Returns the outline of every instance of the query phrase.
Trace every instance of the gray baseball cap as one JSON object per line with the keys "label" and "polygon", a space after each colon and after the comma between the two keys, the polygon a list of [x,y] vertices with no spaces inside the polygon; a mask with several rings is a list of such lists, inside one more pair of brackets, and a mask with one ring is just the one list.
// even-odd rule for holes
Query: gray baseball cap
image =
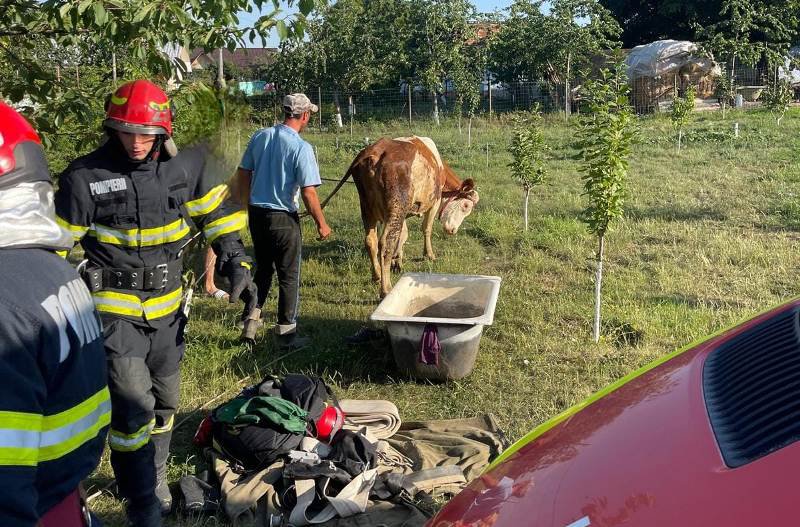
{"label": "gray baseball cap", "polygon": [[297,115],[306,112],[311,112],[313,113],[318,111],[318,106],[312,103],[306,95],[302,93],[288,94],[283,99],[283,106],[285,111]]}

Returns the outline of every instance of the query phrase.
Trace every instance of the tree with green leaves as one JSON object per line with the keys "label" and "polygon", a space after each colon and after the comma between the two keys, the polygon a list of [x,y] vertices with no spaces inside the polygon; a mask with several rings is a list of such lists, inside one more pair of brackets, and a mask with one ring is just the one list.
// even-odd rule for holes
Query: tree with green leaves
{"label": "tree with green leaves", "polygon": [[598,0],[552,0],[551,15],[554,19],[558,33],[552,36],[560,43],[555,56],[551,58],[552,65],[562,74],[564,87],[564,106],[566,119],[570,117],[572,100],[570,85],[577,67],[587,67],[592,57],[619,46],[617,39],[621,32],[620,26],[607,9],[602,6]]}
{"label": "tree with green leaves", "polygon": [[782,64],[796,36],[800,19],[800,3],[796,0],[783,1],[771,0],[722,0],[719,13],[721,18],[715,23],[698,28],[698,37],[707,49],[712,51],[718,60],[726,60],[729,74],[734,80],[737,62],[753,66],[762,60],[769,64]]}
{"label": "tree with green leaves", "polygon": [[467,0],[410,0],[412,30],[407,46],[415,52],[410,54],[407,78],[411,77],[433,96],[433,118],[439,125],[439,94],[443,91],[447,78],[462,77],[462,70],[468,67],[463,58],[470,41],[475,39],[476,29],[471,23],[475,18],[474,6]]}
{"label": "tree with green leaves", "polygon": [[677,148],[680,152],[682,144],[683,131],[691,116],[695,109],[695,87],[690,85],[682,96],[676,92],[673,98],[671,111],[670,115],[671,123],[678,133]]}
{"label": "tree with green leaves", "polygon": [[783,79],[775,79],[762,94],[761,99],[764,105],[772,114],[776,119],[777,124],[779,126],[794,97],[794,91],[790,83]]}
{"label": "tree with green leaves", "polygon": [[535,186],[539,185],[545,180],[547,173],[545,162],[545,155],[550,150],[544,139],[543,133],[540,123],[541,117],[538,108],[517,118],[514,127],[511,142],[508,149],[512,156],[512,162],[508,164],[511,170],[512,177],[522,188],[524,192],[524,204],[523,208],[524,226],[526,233],[528,229],[528,209],[530,192]]}
{"label": "tree with green leaves", "polygon": [[285,45],[277,60],[268,70],[269,78],[277,81],[283,86],[291,85],[305,87],[317,85],[333,91],[338,123],[341,122],[341,97],[356,92],[396,85],[407,67],[409,48],[406,44],[411,27],[409,21],[410,13],[408,1],[378,0],[340,0],[334,3],[321,5],[318,11],[307,22],[306,40],[299,42],[290,42]]}
{"label": "tree with green leaves", "polygon": [[737,92],[736,83],[726,68],[716,80],[715,89],[715,95],[718,99],[721,107],[723,120],[724,118],[725,120],[727,107],[735,105],[735,99]]}
{"label": "tree with green leaves", "polygon": [[637,134],[635,114],[629,103],[629,87],[623,64],[618,64],[613,70],[603,69],[596,80],[587,81],[583,88],[583,96],[588,112],[582,115],[578,135],[583,167],[584,194],[588,199],[588,204],[582,216],[590,232],[597,236],[594,327],[594,341],[599,342],[600,329],[601,290],[605,249],[605,238],[612,221],[623,216],[625,199],[627,194],[626,183],[631,151]]}
{"label": "tree with green leaves", "polygon": [[[314,8],[314,0],[298,0],[299,13],[288,17],[282,16],[279,0],[157,0],[134,1],[130,0],[7,0],[0,11],[0,70],[16,73],[0,77],[0,95],[14,103],[20,103],[37,128],[46,136],[57,129],[60,122],[92,111],[92,101],[101,100],[113,88],[111,76],[96,83],[71,82],[57,55],[57,50],[74,49],[80,51],[75,60],[79,72],[82,65],[96,60],[98,50],[109,58],[105,68],[110,74],[111,58],[117,54],[128,56],[130,62],[152,73],[160,73],[166,80],[176,66],[163,52],[165,46],[178,44],[188,49],[199,47],[209,50],[225,47],[231,49],[259,39],[264,42],[270,30],[274,27],[282,38],[299,37],[302,33],[305,16]],[[240,27],[239,13],[268,5],[273,7],[250,26]]]}
{"label": "tree with green leaves", "polygon": [[493,42],[489,66],[503,82],[529,81],[544,78],[553,86],[564,86],[563,106],[568,117],[571,110],[571,84],[575,72],[592,66],[592,61],[597,55],[617,46],[616,38],[621,29],[609,12],[596,0],[554,0],[548,3],[549,11],[545,14],[546,9],[545,2],[538,0],[516,0],[509,9],[509,14]]}

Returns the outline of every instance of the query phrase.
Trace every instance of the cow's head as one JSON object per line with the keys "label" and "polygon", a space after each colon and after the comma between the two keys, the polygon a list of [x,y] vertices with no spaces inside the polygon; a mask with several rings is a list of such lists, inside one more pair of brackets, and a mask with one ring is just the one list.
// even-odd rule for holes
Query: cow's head
{"label": "cow's head", "polygon": [[440,217],[444,231],[448,234],[453,235],[457,233],[458,229],[463,221],[472,211],[479,200],[478,192],[474,188],[474,180],[468,179],[462,183],[460,188],[449,196],[443,198],[443,205],[440,213]]}

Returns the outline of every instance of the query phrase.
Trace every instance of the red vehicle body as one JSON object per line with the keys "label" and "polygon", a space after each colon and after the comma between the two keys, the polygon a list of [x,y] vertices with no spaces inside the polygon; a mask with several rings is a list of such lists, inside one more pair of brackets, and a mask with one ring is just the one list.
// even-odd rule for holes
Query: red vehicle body
{"label": "red vehicle body", "polygon": [[[594,527],[633,526],[662,527],[691,526],[718,527],[800,525],[798,492],[795,484],[800,473],[800,435],[794,422],[800,423],[800,374],[794,373],[794,362],[800,363],[798,299],[697,344],[676,352],[632,374],[534,430],[516,444],[448,504],[428,523],[428,527],[471,526]],[[726,428],[713,422],[709,394],[713,383],[724,404],[732,400],[734,405],[722,411],[744,419],[727,426],[727,431],[753,433],[757,436],[741,436],[750,444],[766,445],[751,459],[735,460],[740,451],[722,449]],[[712,359],[727,368],[721,376],[703,370],[713,352],[720,353]],[[769,405],[777,399],[780,412],[759,408],[756,401],[762,394]],[[777,351],[750,364],[745,362],[771,345]],[[782,435],[773,443],[776,425]],[[781,390],[784,395],[773,395],[767,390]],[[766,377],[759,377],[762,363]]]}

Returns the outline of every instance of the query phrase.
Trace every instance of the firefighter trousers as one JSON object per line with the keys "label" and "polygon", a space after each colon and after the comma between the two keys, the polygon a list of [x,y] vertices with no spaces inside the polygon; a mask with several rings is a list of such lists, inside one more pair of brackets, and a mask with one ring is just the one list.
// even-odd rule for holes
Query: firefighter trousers
{"label": "firefighter trousers", "polygon": [[111,316],[103,316],[104,333],[112,408],[111,427],[109,434],[110,459],[120,493],[128,502],[128,517],[136,525],[160,525],[160,509],[155,494],[155,486],[166,478],[166,466],[175,413],[178,405],[180,377],[179,365],[185,348],[183,335],[186,319],[180,311],[149,324]]}

